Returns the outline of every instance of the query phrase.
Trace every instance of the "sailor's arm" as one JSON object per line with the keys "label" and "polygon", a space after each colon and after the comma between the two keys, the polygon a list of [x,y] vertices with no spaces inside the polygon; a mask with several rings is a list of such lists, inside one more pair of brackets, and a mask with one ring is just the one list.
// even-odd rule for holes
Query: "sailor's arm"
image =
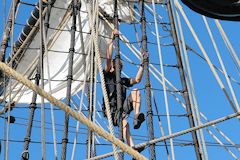
{"label": "sailor's arm", "polygon": [[112,57],[113,45],[114,35],[119,34],[118,30],[114,29],[112,33],[110,42],[108,44],[106,52],[106,62],[104,70],[107,72],[111,69],[112,65],[111,60],[112,62]]}
{"label": "sailor's arm", "polygon": [[143,60],[144,56],[148,53],[143,53],[141,59],[140,67],[139,68],[135,78],[131,78],[130,83],[132,85],[140,83],[142,79],[143,73]]}

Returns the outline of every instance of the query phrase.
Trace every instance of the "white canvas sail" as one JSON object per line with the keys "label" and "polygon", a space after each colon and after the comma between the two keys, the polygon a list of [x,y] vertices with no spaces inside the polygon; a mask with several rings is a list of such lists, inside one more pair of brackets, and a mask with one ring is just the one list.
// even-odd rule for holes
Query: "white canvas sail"
{"label": "white canvas sail", "polygon": [[[70,36],[71,22],[71,15],[69,10],[64,11],[57,8],[68,8],[71,1],[59,0],[54,3],[56,7],[52,8],[50,19],[50,28],[48,34],[48,54],[44,58],[44,89],[48,92],[52,93],[55,98],[61,99],[65,98],[66,95],[68,67],[68,51],[70,46],[70,42],[71,34]],[[89,23],[89,17],[87,13],[86,5],[86,1],[82,1],[81,10],[81,22],[86,55],[80,54],[74,54],[73,71],[72,94],[74,94],[80,91],[82,87],[83,81],[86,73],[88,76],[89,66],[86,66],[89,57],[89,53],[91,46],[90,28]],[[23,57],[19,63],[16,71],[28,77],[34,82],[35,70],[39,54],[39,50],[27,49],[25,52]],[[99,36],[99,46],[101,54],[104,56],[106,51],[107,43],[109,39],[105,37],[110,37],[111,33],[111,29],[103,20],[99,19],[99,30],[98,28]],[[12,98],[19,103],[31,103],[32,91],[26,88],[22,87],[19,83],[15,88],[12,88]],[[119,18],[121,21],[130,22],[133,20],[132,19],[129,7],[130,4],[124,1],[120,1],[118,6]],[[103,0],[99,2],[100,8],[106,13],[111,16],[113,16],[113,2],[110,0]],[[79,22],[77,20],[77,30],[75,40],[76,41],[75,48],[75,53],[82,53],[82,48],[80,40],[79,26]],[[37,33],[32,42],[29,46],[29,48],[39,48],[39,33]],[[51,87],[51,92],[49,89],[49,83],[48,79],[50,79]],[[37,97],[37,103],[41,102],[40,101],[40,97]],[[85,67],[87,67],[87,71],[88,72],[84,73]],[[58,30],[52,29],[51,28],[58,28]],[[16,81],[11,82],[16,84]],[[50,76],[48,76],[48,71]]]}

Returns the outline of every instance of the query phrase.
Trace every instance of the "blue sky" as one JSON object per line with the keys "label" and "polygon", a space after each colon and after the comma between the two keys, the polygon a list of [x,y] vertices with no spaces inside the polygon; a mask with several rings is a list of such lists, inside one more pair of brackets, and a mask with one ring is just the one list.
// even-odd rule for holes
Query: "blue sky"
{"label": "blue sky", "polygon": [[[207,63],[192,52],[188,51],[189,61],[191,68],[199,110],[211,120],[233,113],[230,105],[216,81]],[[200,15],[184,7],[185,12],[187,15],[206,51],[211,60],[216,66],[220,66],[212,44]],[[239,75],[234,67],[232,60],[217,28],[212,19],[207,18],[218,46],[228,72],[230,76],[240,82]],[[11,125],[10,134],[10,139],[15,140],[23,141],[25,136],[27,120],[23,119],[28,117],[29,112],[27,108],[13,110],[11,114],[16,116],[16,123]],[[176,159],[192,160],[196,159],[193,146],[190,145],[191,139],[191,134],[186,135],[175,138],[174,143],[176,144],[175,151]],[[171,37],[169,37],[169,32],[163,24],[159,24],[160,36],[164,36],[161,40],[162,46],[163,64],[176,64],[176,59]],[[41,159],[41,143],[41,134],[39,119],[40,121],[40,111],[38,108],[36,111],[34,126],[32,134],[32,141],[37,143],[31,143],[29,149],[31,159]],[[167,123],[164,99],[161,85],[152,74],[151,77],[151,83],[159,111],[160,111],[162,123],[165,131],[165,135],[168,135],[167,128]],[[230,41],[238,56],[239,56],[240,26],[239,22],[220,21]],[[217,125],[233,142],[240,145],[239,136],[239,123],[235,118]],[[147,30],[148,34],[148,49],[151,63],[160,71],[159,60],[157,51],[156,38],[151,34],[151,30],[155,31],[154,24],[148,24]],[[222,147],[218,146],[208,145],[207,148],[209,160],[230,160],[235,159]],[[189,127],[187,118],[184,116],[171,116],[172,128],[172,133],[186,129]],[[181,85],[177,68],[168,67],[164,67],[165,76],[181,91]],[[167,92],[170,110],[170,115],[183,115],[187,113],[176,101],[174,97],[169,92]],[[202,55],[200,50],[193,38],[182,17],[180,16],[186,43],[198,53]],[[131,129],[136,144],[147,141],[148,132],[147,131],[147,123],[144,123],[142,127],[138,130]],[[15,142],[9,142],[9,159],[19,159],[20,155],[23,150],[23,143]],[[16,22],[18,23],[25,24],[27,18],[30,16],[30,11],[34,8],[30,6],[21,5]],[[120,23],[120,31],[129,38],[131,42],[136,42],[136,35],[132,25]],[[57,142],[61,142],[63,125],[63,112],[56,110],[57,136]],[[125,64],[123,71],[131,77],[135,76],[138,67],[129,63],[123,58]],[[139,63],[139,61],[130,51],[121,40],[120,47],[122,52],[135,63]],[[0,37],[2,37],[5,16],[4,15],[4,1],[0,1],[0,6],[0,32]],[[157,159],[167,159],[165,148],[161,142],[156,148],[157,155]],[[163,17],[161,22],[168,22],[167,12],[165,6],[157,6],[157,13]],[[79,144],[77,150],[76,159],[85,159],[86,146]],[[98,155],[112,151],[111,145],[97,145],[97,153]],[[81,125],[81,133],[78,138],[79,142],[86,143],[86,135],[87,131],[85,126]],[[48,159],[54,159],[53,144],[47,144],[46,154]],[[70,118],[70,126],[69,141],[72,142],[74,137],[74,127],[76,122]],[[157,117],[154,115],[154,128],[156,137],[162,137],[159,129]],[[216,143],[207,130],[203,130],[206,142],[215,144]],[[142,112],[146,112],[147,108],[145,100],[145,89],[141,90],[142,100]],[[233,82],[232,84],[239,102],[240,92],[239,85]],[[22,28],[20,25],[15,25],[14,38],[16,40]],[[50,129],[46,129],[46,141],[52,142],[52,135]],[[153,22],[153,19],[150,13],[146,11],[147,22]],[[100,85],[97,88],[98,93],[97,97],[100,102],[102,97]],[[70,159],[73,144],[69,144],[67,157]],[[218,73],[226,87],[227,85],[224,75],[219,72]],[[145,78],[143,78],[142,82],[138,85],[133,87],[144,88]],[[49,109],[46,112],[46,121],[51,122]],[[235,148],[231,147],[232,152],[238,157],[240,157],[239,153]],[[149,158],[149,151],[147,148],[142,154]],[[59,159],[61,154],[61,144],[58,144],[58,153]],[[222,137],[211,127],[208,128],[219,137]],[[3,139],[4,135],[3,129],[0,131],[0,139]],[[0,118],[0,126],[3,128],[4,124],[4,120]],[[98,137],[99,141],[105,144],[109,143]],[[140,25],[135,25],[140,35]],[[6,7],[8,10],[10,1],[6,1]],[[97,119],[104,127],[103,119]],[[131,127],[133,114],[129,117]],[[155,107],[152,103],[153,111],[156,115]],[[0,157],[3,160],[3,148]],[[51,128],[51,125],[46,123],[46,127]],[[219,138],[225,143],[229,143],[222,138]],[[27,0],[23,1],[32,3],[34,2]],[[133,44],[139,49],[136,43]],[[130,157],[126,155],[127,160]],[[202,119],[204,124],[206,121]],[[229,89],[227,90],[230,95]]]}

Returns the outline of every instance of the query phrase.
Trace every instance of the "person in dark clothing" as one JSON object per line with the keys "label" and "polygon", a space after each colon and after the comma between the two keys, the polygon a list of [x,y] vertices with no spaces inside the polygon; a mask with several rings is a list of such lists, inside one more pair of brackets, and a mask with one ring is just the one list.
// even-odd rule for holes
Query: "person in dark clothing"
{"label": "person in dark clothing", "polygon": [[[144,114],[140,112],[141,99],[140,92],[138,89],[133,89],[128,97],[126,94],[126,88],[131,87],[135,84],[139,84],[141,80],[143,75],[143,68],[141,64],[136,75],[136,77],[132,78],[127,78],[125,77],[121,78],[122,92],[122,114],[123,134],[124,138],[129,146],[133,147],[134,145],[129,126],[127,119],[132,110],[133,112],[134,110],[134,129],[138,129],[141,125],[145,118]],[[113,44],[113,40],[114,34],[119,34],[119,32],[115,29],[112,34],[110,44],[109,42],[108,47],[106,53],[106,63],[103,71],[106,84],[106,87],[108,95],[110,105],[110,109],[114,125],[118,125],[117,122],[116,118],[117,110],[117,95],[116,86],[115,59],[112,59]],[[106,117],[105,108],[106,110],[104,103],[103,105],[103,112]],[[143,53],[141,63],[142,65],[144,53]],[[123,64],[121,61],[120,66],[122,69]],[[137,150],[139,151],[143,150],[143,148],[139,149]]]}

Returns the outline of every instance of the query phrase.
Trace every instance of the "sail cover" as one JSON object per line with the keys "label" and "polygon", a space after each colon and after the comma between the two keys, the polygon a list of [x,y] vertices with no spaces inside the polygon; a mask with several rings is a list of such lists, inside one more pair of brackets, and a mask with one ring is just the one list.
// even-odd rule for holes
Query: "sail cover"
{"label": "sail cover", "polygon": [[218,19],[235,21],[239,21],[240,19],[240,1],[238,0],[182,0],[183,3],[196,12],[197,12],[206,16]]}
{"label": "sail cover", "polygon": [[[48,38],[47,42],[48,51],[44,56],[44,90],[50,93],[59,100],[66,97],[67,87],[68,63],[68,53],[70,46],[70,41],[71,37],[70,32],[72,19],[71,15],[70,7],[71,0],[57,0],[54,5],[51,11],[48,33]],[[91,40],[89,18],[87,11],[87,7],[86,0],[81,0],[81,22],[79,22],[77,17],[77,30],[75,38],[75,51],[73,65],[72,96],[82,89],[84,78],[86,76],[88,77],[90,68],[89,64],[91,45]],[[16,71],[24,75],[33,82],[36,74],[36,68],[38,64],[39,54],[40,50],[39,49],[40,34],[37,32],[26,50],[21,55],[22,57],[20,61],[17,60]],[[11,98],[19,103],[30,103],[33,92],[16,81],[12,80],[11,85]],[[112,30],[103,20],[99,18],[98,27],[98,32],[99,34],[98,39],[101,56],[104,57],[109,39],[111,35]],[[118,5],[118,15],[121,22],[126,22],[128,23],[133,21],[133,14],[128,7],[132,6],[135,1],[128,2],[123,0],[119,0]],[[99,11],[111,18],[113,18],[114,12],[113,0],[101,0],[99,3]],[[29,29],[25,27],[15,45],[20,48],[30,31]],[[79,29],[79,25],[82,25],[82,32],[85,51],[83,53]],[[31,20],[28,20],[27,25],[38,18],[36,9],[32,13]],[[10,90],[7,86],[4,95],[8,95]],[[40,103],[40,97],[38,96],[36,103]],[[161,4],[161,0],[155,2]]]}

